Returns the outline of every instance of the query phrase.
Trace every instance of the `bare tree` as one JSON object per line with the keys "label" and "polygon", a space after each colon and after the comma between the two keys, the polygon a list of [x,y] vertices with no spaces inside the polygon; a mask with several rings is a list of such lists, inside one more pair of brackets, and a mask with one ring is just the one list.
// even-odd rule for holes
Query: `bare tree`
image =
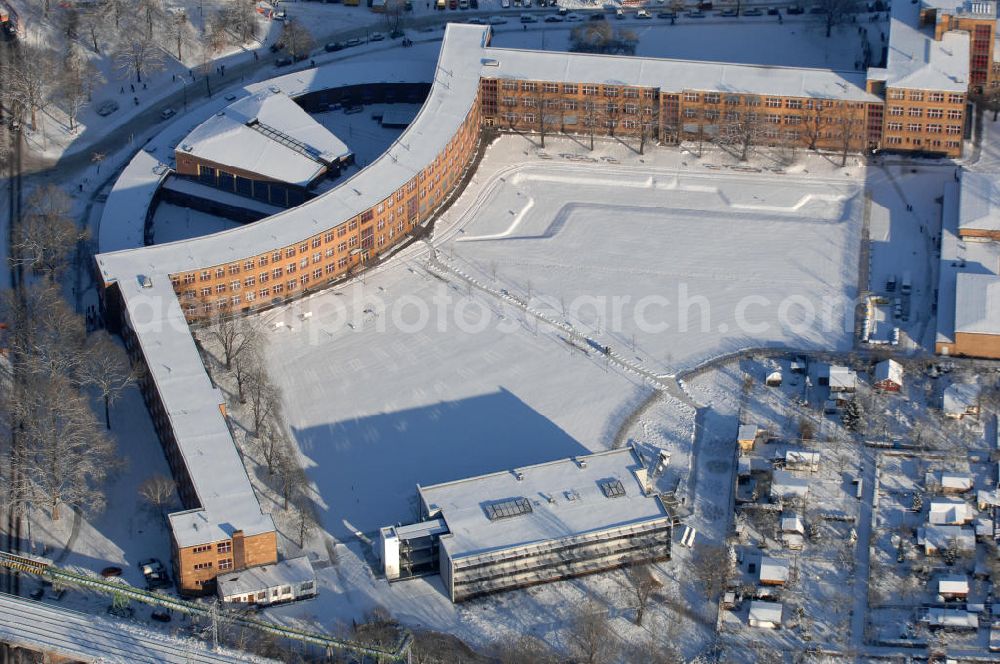
{"label": "bare tree", "polygon": [[99,331],[90,337],[82,359],[80,370],[80,379],[83,384],[96,388],[104,402],[105,419],[106,429],[111,430],[110,407],[136,379],[136,374],[131,367],[124,349],[107,332]]}
{"label": "bare tree", "polygon": [[157,510],[162,519],[165,507],[172,503],[176,490],[176,484],[173,479],[162,474],[154,474],[148,478],[140,485],[138,490],[139,496],[153,508]]}
{"label": "bare tree", "polygon": [[732,576],[732,563],[727,546],[719,544],[706,544],[694,550],[692,560],[692,570],[696,579],[701,585],[706,598],[712,599],[718,596],[726,587]]}
{"label": "bare tree", "polygon": [[63,189],[54,184],[47,184],[36,189],[29,197],[26,203],[26,211],[21,221],[13,230],[13,241],[10,261],[14,265],[24,265],[54,281],[58,275],[67,265],[68,256],[78,242],[88,237],[88,232],[79,230],[71,215],[71,200]]}
{"label": "bare tree", "polygon": [[230,0],[224,11],[225,23],[241,45],[256,39],[257,23],[256,0]]}
{"label": "bare tree", "polygon": [[275,421],[280,421],[278,414],[280,410],[281,394],[280,389],[273,385],[263,367],[259,367],[250,373],[247,378],[246,394],[253,423],[253,431],[255,435],[259,435],[265,423],[274,416]]}
{"label": "bare tree", "polygon": [[260,331],[256,324],[246,318],[238,317],[219,317],[211,327],[209,331],[210,337],[218,343],[222,350],[225,369],[228,371],[232,369],[233,362],[244,352],[254,352],[255,348],[259,349],[261,338]]}
{"label": "bare tree", "polygon": [[16,408],[20,423],[19,433],[28,452],[25,462],[26,475],[33,494],[39,496],[48,507],[52,520],[59,520],[62,505],[94,513],[103,509],[105,501],[101,486],[108,473],[118,465],[115,447],[98,424],[87,402],[63,376],[36,376],[30,382],[29,389],[24,390]]}
{"label": "bare tree", "polygon": [[386,0],[384,11],[384,16],[386,27],[390,34],[397,33],[401,30],[402,22],[405,10],[405,0]]}
{"label": "bare tree", "polygon": [[25,113],[30,117],[31,127],[38,130],[37,113],[45,109],[50,102],[54,91],[55,65],[53,52],[49,48],[22,44],[17,47],[14,57],[8,60],[5,73],[7,87],[6,94],[14,104],[15,117],[23,117]]}
{"label": "bare tree", "polygon": [[297,536],[297,544],[300,549],[304,547],[306,538],[316,530],[319,525],[314,512],[314,508],[312,502],[307,493],[305,485],[300,485],[292,500],[294,513],[293,523]]}
{"label": "bare tree", "polygon": [[98,7],[98,11],[104,19],[113,21],[116,29],[120,28],[122,19],[128,16],[133,8],[132,0],[100,0]]}
{"label": "bare tree", "polygon": [[834,114],[834,120],[837,126],[837,135],[841,156],[841,167],[845,167],[848,154],[860,150],[863,126],[862,120],[853,113],[850,104],[842,102],[837,108]]}
{"label": "bare tree", "polygon": [[824,14],[826,33],[827,38],[831,37],[833,26],[846,22],[849,16],[857,10],[857,0],[820,0],[819,5],[824,10]]}
{"label": "bare tree", "polygon": [[315,47],[315,41],[310,31],[302,24],[298,21],[294,20],[287,20],[282,31],[282,39],[285,45],[286,52],[294,59],[298,60],[307,57],[312,49]]}
{"label": "bare tree", "polygon": [[742,112],[733,110],[727,112],[726,132],[729,140],[737,149],[739,161],[747,161],[752,147],[756,146],[763,131],[762,121],[758,113],[751,111]]}
{"label": "bare tree", "polygon": [[164,59],[163,50],[152,38],[148,36],[145,29],[134,20],[130,20],[123,30],[114,57],[116,68],[123,79],[128,79],[134,74],[136,82],[141,83],[143,74],[157,71],[163,67]]}
{"label": "bare tree", "polygon": [[232,362],[233,370],[233,374],[237,384],[238,398],[241,404],[246,403],[245,387],[249,376],[254,371],[256,367],[262,366],[264,360],[261,351],[261,347],[263,337],[255,334],[249,346],[243,349]]}
{"label": "bare tree", "polygon": [[585,123],[589,136],[589,147],[590,151],[594,151],[594,138],[597,124],[599,120],[599,114],[596,103],[592,101],[584,101],[584,113]]}
{"label": "bare tree", "polygon": [[635,604],[635,624],[641,627],[645,611],[652,597],[661,586],[661,582],[653,575],[651,566],[647,564],[629,566],[624,572]]}
{"label": "bare tree", "polygon": [[668,633],[662,642],[656,639],[653,633],[646,639],[631,648],[628,661],[633,662],[641,662],[645,664],[685,664],[686,660],[678,646],[677,621],[671,621],[668,625]]}
{"label": "bare tree", "polygon": [[163,4],[163,0],[135,0],[136,5],[133,10],[145,24],[146,31],[144,36],[151,41],[154,37],[154,28],[162,22],[166,14]]}
{"label": "bare tree", "polygon": [[79,47],[73,47],[64,60],[59,79],[59,87],[57,94],[69,119],[69,131],[74,131],[76,127],[76,120],[83,107],[91,101],[94,87],[104,82],[104,77],[88,57],[79,51]]}
{"label": "bare tree", "polygon": [[[261,421],[260,429],[256,437],[255,446],[263,459],[269,475],[273,475],[276,471],[282,472],[287,469],[281,464],[286,460],[282,458],[287,446],[287,439],[284,433],[284,429],[277,423],[270,420]],[[286,503],[288,498],[285,494]]]}
{"label": "bare tree", "polygon": [[168,37],[175,47],[175,54],[178,61],[183,61],[183,56],[184,48],[192,42],[195,38],[195,33],[191,24],[185,11],[178,10],[172,13],[167,23],[168,33]]}
{"label": "bare tree", "polygon": [[583,664],[602,664],[613,661],[617,654],[618,649],[615,637],[610,628],[607,610],[592,599],[576,609],[568,634],[569,645],[575,659]]}
{"label": "bare tree", "polygon": [[85,36],[94,53],[100,54],[99,40],[103,39],[105,27],[105,20],[98,8],[97,10],[92,9],[81,12],[79,19],[79,30],[81,34]]}

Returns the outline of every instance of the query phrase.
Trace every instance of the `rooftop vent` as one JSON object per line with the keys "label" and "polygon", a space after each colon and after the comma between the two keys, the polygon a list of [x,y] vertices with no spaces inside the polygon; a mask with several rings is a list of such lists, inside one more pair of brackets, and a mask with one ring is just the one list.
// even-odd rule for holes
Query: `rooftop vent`
{"label": "rooftop vent", "polygon": [[500,63],[497,59],[489,58],[484,58],[482,61],[482,65],[485,66],[498,67]]}
{"label": "rooftop vent", "polygon": [[142,288],[147,289],[152,288],[153,284],[151,278],[147,275],[138,275],[138,281]]}
{"label": "rooftop vent", "polygon": [[586,460],[581,458],[577,458],[576,460],[577,464],[580,469],[586,469],[587,467],[587,462]]}
{"label": "rooftop vent", "polygon": [[523,481],[524,477],[523,472],[522,472],[518,470],[514,470],[513,473],[517,481]]}
{"label": "rooftop vent", "polygon": [[616,478],[609,478],[598,481],[598,483],[602,491],[607,498],[616,498],[625,496],[626,493],[621,481]]}
{"label": "rooftop vent", "polygon": [[531,513],[532,509],[530,502],[525,497],[514,497],[485,505],[484,509],[486,514],[490,521],[495,521]]}

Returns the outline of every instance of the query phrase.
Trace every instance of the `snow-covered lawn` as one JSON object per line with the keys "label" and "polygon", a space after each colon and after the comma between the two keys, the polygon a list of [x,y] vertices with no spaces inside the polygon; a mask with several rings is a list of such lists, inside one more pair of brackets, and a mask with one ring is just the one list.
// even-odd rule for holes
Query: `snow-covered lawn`
{"label": "snow-covered lawn", "polygon": [[[475,196],[456,223],[461,228],[443,233],[439,258],[448,264],[575,325],[601,343],[636,356],[653,372],[671,373],[722,353],[759,346],[844,349],[851,345],[851,301],[855,294],[862,202],[860,182],[839,178],[708,171],[663,163],[672,151],[653,150],[647,157],[620,163],[582,163],[557,157],[514,164],[516,139],[505,139],[488,154],[477,174],[480,184],[463,196],[463,202]],[[564,150],[588,154],[570,140],[561,140],[551,152]]]}
{"label": "snow-covered lawn", "polygon": [[240,226],[240,224],[221,217],[196,210],[167,203],[160,203],[155,211],[152,222],[154,242],[160,244],[196,237],[222,231]]}

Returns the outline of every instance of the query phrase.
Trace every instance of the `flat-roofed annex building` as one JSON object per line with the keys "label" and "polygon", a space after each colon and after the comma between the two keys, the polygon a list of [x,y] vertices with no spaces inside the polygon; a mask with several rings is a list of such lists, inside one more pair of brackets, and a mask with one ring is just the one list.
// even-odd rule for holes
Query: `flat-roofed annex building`
{"label": "flat-roofed annex building", "polygon": [[670,557],[672,517],[657,494],[648,490],[646,471],[637,453],[630,447],[439,484],[417,488],[425,518],[444,520],[448,532],[439,536],[439,571],[453,602],[481,595],[587,574],[632,564],[666,559]]}

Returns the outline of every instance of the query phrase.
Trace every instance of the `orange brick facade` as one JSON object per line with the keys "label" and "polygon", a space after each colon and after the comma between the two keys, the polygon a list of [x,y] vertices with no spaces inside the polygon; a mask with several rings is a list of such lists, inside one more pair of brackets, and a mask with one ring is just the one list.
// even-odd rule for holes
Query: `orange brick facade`
{"label": "orange brick facade", "polygon": [[178,547],[176,541],[172,541],[175,570],[178,590],[183,594],[200,594],[210,590],[212,583],[218,574],[276,562],[277,558],[277,544],[276,533],[272,531],[257,535],[244,537],[241,531],[236,531],[232,538],[185,548]]}
{"label": "orange brick facade", "polygon": [[886,89],[885,127],[882,141],[883,147],[889,149],[936,152],[952,157],[961,157],[965,120],[967,95],[934,91],[893,88]]}
{"label": "orange brick facade", "polygon": [[963,356],[994,359],[1000,359],[1000,336],[994,335],[957,332],[953,343],[940,342],[936,343],[936,353],[942,355]]}

